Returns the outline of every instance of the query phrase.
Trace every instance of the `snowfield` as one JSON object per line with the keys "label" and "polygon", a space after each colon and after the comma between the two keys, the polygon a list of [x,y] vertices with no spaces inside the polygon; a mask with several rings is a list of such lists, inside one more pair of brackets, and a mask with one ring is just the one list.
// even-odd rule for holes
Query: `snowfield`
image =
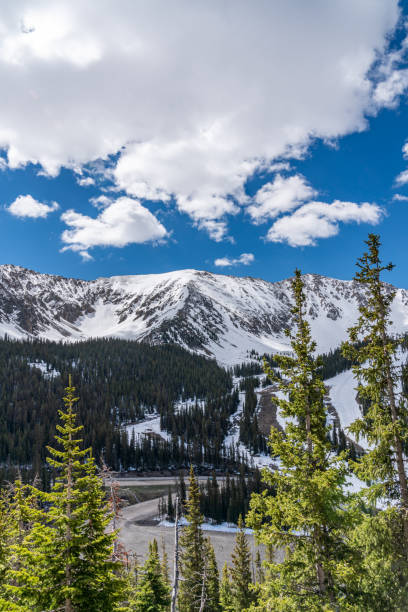
{"label": "snowfield", "polygon": [[[115,337],[153,343],[173,342],[200,354],[215,358],[221,365],[228,366],[248,360],[253,349],[259,354],[285,352],[290,348],[284,332],[291,324],[291,308],[293,304],[290,279],[273,283],[250,277],[237,277],[194,270],[182,270],[161,274],[118,276],[87,281],[37,273],[17,266],[1,265],[0,270],[0,334],[17,338],[27,336],[54,340],[75,341],[95,337]],[[319,352],[326,352],[337,347],[345,338],[349,327],[357,321],[359,304],[365,299],[364,289],[354,281],[344,281],[307,273],[304,277],[308,317]],[[408,291],[398,288],[392,308],[393,331],[401,333],[408,331]]]}

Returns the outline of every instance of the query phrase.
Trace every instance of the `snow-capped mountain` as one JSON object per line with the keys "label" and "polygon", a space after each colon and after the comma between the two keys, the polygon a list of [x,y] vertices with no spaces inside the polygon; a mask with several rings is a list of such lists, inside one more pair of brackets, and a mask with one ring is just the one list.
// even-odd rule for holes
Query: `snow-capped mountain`
{"label": "snow-capped mountain", "polygon": [[[248,277],[237,277],[192,270],[182,270],[164,274],[121,276],[85,281],[38,273],[12,265],[2,265],[0,269],[0,335],[7,334],[11,337],[31,336],[56,340],[64,339],[70,341],[102,336],[114,336],[157,344],[170,341],[202,354],[215,357],[220,363],[231,364],[244,361],[252,348],[259,353],[284,351],[289,347],[284,331],[290,325],[292,300],[289,279],[274,283]],[[343,281],[316,275],[304,275],[307,296],[309,321],[320,352],[337,347],[346,336],[346,330],[358,318],[358,306],[364,298],[362,287],[353,281]],[[399,332],[408,331],[408,290],[398,289],[393,305],[393,318],[395,330]]]}

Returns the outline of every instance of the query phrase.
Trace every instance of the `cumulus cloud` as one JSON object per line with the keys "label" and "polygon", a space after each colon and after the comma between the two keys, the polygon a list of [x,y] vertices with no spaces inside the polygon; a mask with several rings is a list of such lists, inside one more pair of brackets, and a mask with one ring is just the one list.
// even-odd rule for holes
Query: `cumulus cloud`
{"label": "cumulus cloud", "polygon": [[350,222],[376,224],[380,221],[383,214],[382,209],[377,205],[370,203],[357,204],[353,202],[345,202],[336,200],[331,204],[320,202],[310,202],[297,209],[293,214],[284,216],[276,220],[268,232],[266,239],[271,242],[286,243],[293,247],[304,246],[315,246],[317,238],[326,238],[336,235],[339,231],[339,222],[348,223]]}
{"label": "cumulus cloud", "polygon": [[294,175],[286,178],[278,174],[272,182],[267,183],[255,194],[254,203],[247,207],[247,211],[255,224],[264,222],[268,219],[277,217],[279,214],[287,212],[298,207],[304,202],[314,197],[317,193],[306,181],[302,175]]}
{"label": "cumulus cloud", "polygon": [[408,201],[408,196],[397,193],[397,194],[394,195],[392,199],[394,201],[399,201],[403,202]]}
{"label": "cumulus cloud", "polygon": [[[395,180],[395,187],[399,187],[408,184],[408,170],[404,170],[398,174]],[[408,141],[406,141],[403,146],[402,149],[402,154],[404,159],[408,159]],[[393,200],[402,200],[404,196],[399,196],[399,194],[396,194],[393,198]]]}
{"label": "cumulus cloud", "polygon": [[404,170],[396,177],[395,182],[397,186],[401,186],[407,184],[408,182],[408,170]]}
{"label": "cumulus cloud", "polygon": [[49,204],[42,203],[35,199],[30,195],[19,195],[6,209],[8,212],[17,217],[25,218],[46,218],[49,213],[56,211],[60,207],[56,201]]}
{"label": "cumulus cloud", "polygon": [[[244,185],[255,170],[267,170],[273,160],[302,155],[312,138],[333,139],[366,127],[365,113],[372,109],[375,85],[368,73],[375,61],[385,66],[388,38],[399,19],[398,0],[325,0],[278,2],[236,0],[193,2],[187,0],[146,2],[122,1],[119,9],[113,0],[85,3],[78,0],[51,1],[16,0],[5,4],[0,17],[0,78],[7,95],[0,98],[0,146],[6,150],[9,167],[16,168],[29,162],[38,163],[53,177],[63,165],[75,169],[94,160],[115,156],[105,175],[130,196],[173,202],[199,226],[218,241],[227,236],[227,218],[248,202]],[[376,105],[389,104],[389,98],[378,89]],[[387,74],[383,67],[383,82],[398,68],[395,57]],[[256,202],[262,213],[263,202]]]}
{"label": "cumulus cloud", "polygon": [[77,180],[77,182],[80,186],[85,187],[91,186],[95,185],[95,181],[92,177],[88,176],[86,177],[79,177]]}
{"label": "cumulus cloud", "polygon": [[243,253],[237,258],[232,258],[226,257],[215,259],[214,265],[218,267],[230,267],[240,265],[249,265],[253,262],[255,258],[252,253]]}
{"label": "cumulus cloud", "polygon": [[[402,94],[404,94],[408,87],[408,69],[400,67],[402,63],[406,62],[408,54],[408,36],[405,36],[397,49],[387,54],[379,64],[375,71],[378,77],[378,81],[374,90],[373,100],[379,107],[394,108],[396,107]],[[406,22],[405,30],[408,24]]]}
{"label": "cumulus cloud", "polygon": [[165,228],[150,211],[133,198],[125,197],[120,197],[104,208],[96,218],[89,217],[70,209],[61,215],[61,219],[70,227],[62,232],[62,240],[65,245],[61,251],[72,250],[78,252],[84,259],[90,259],[88,249],[98,246],[106,246],[123,247],[132,243],[142,243],[166,239],[167,233]]}

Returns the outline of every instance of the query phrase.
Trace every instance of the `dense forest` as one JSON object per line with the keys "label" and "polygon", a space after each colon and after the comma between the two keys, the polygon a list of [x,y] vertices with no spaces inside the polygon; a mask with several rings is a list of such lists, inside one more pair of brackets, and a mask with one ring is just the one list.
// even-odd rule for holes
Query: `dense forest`
{"label": "dense forest", "polygon": [[[239,427],[239,441],[254,455],[267,452],[267,438],[259,431],[257,395],[255,391],[261,384],[258,375],[262,373],[262,359],[255,354],[251,356],[257,360],[226,370],[217,365],[215,361],[191,353],[175,345],[151,346],[130,341],[114,339],[101,339],[68,344],[37,340],[17,341],[5,338],[0,343],[0,478],[13,479],[18,468],[27,479],[38,473],[46,484],[50,478],[50,471],[45,466],[45,447],[51,439],[57,416],[59,399],[70,373],[80,394],[79,416],[85,427],[85,443],[93,447],[96,458],[101,458],[114,470],[135,469],[141,471],[184,468],[191,464],[221,470],[236,469],[247,460],[235,445],[224,445],[231,424],[230,417],[237,411],[239,399],[238,391],[245,392]],[[160,415],[160,427],[170,434],[167,439],[157,436],[132,436],[127,433],[126,424],[137,422],[152,413]],[[326,379],[350,367],[351,363],[338,349],[322,356],[322,377]],[[338,451],[345,448],[344,434],[339,430],[333,436],[333,445]],[[240,377],[239,389],[233,387],[233,376]],[[270,365],[277,365],[272,356],[266,356]],[[180,401],[191,400],[181,406],[176,405]],[[266,377],[261,386],[272,382]]]}
{"label": "dense forest", "polygon": [[[14,467],[19,466],[29,472],[41,473],[44,478],[45,448],[52,438],[62,394],[70,373],[81,398],[78,408],[80,421],[85,425],[85,443],[93,447],[95,456],[100,457],[114,470],[133,468],[154,469],[171,465],[188,465],[192,461],[198,464],[204,461],[213,462],[217,456],[220,462],[229,454],[221,450],[229,415],[236,410],[237,396],[232,391],[232,376],[213,361],[188,352],[177,346],[167,345],[154,347],[125,340],[104,339],[68,344],[39,341],[14,341],[6,338],[0,341],[0,460],[4,476],[12,476]],[[175,434],[170,442],[157,438],[135,440],[128,437],[124,425],[139,420],[152,411],[160,413],[165,429]],[[174,405],[175,401],[191,399],[191,406],[175,414]],[[202,408],[195,405],[195,399],[205,400]]]}
{"label": "dense forest", "polygon": [[[19,477],[0,491],[0,609],[15,612],[64,610],[68,612],[263,612],[270,609],[285,612],[404,612],[408,606],[408,494],[407,455],[408,423],[407,404],[401,391],[399,346],[390,335],[392,293],[384,289],[379,273],[393,267],[380,264],[378,235],[369,235],[367,252],[360,259],[356,280],[367,285],[369,297],[340,352],[351,364],[363,410],[348,428],[354,436],[364,436],[369,446],[361,456],[352,457],[349,452],[332,453],[334,433],[328,421],[327,389],[322,377],[322,360],[315,355],[315,346],[307,318],[304,285],[299,269],[292,280],[294,327],[289,336],[293,353],[275,356],[273,365],[265,364],[265,372],[281,395],[275,398],[283,418],[291,422],[286,428],[271,427],[270,455],[279,458],[279,466],[247,472],[242,464],[234,475],[218,481],[215,471],[201,487],[196,477],[197,467],[191,461],[188,487],[180,475],[176,496],[161,500],[159,514],[182,519],[174,521],[174,574],[170,583],[168,557],[163,545],[161,559],[156,539],[151,542],[146,562],[141,567],[118,540],[116,526],[122,527],[117,492],[113,484],[106,491],[93,449],[84,447],[90,433],[84,430],[78,417],[78,394],[70,378],[59,410],[54,443],[46,448],[47,462],[54,476],[47,491],[37,479],[25,485]],[[189,389],[196,401],[186,407],[175,406],[175,419],[162,409],[159,416],[173,432],[170,444],[181,439],[181,427],[189,430],[181,452],[192,445],[194,436],[213,435],[209,425],[192,428],[187,417],[197,420],[200,413],[226,420],[237,407],[239,392],[243,396],[239,434],[242,439],[245,421],[256,421],[256,389],[260,382],[254,368],[246,370],[235,391],[231,386],[231,374],[208,363],[218,382],[202,397],[193,384]],[[17,376],[18,366],[42,376],[35,388],[26,387],[28,397],[36,397],[42,379],[52,388],[65,367],[91,372],[93,358],[47,359],[53,355],[39,352],[35,358],[13,342],[10,361],[15,367],[13,382],[22,395],[24,386]],[[225,520],[237,523],[234,548],[220,578],[214,539],[206,536],[203,523],[206,518],[218,523]],[[97,379],[105,390],[114,375],[109,358],[103,360],[105,371]],[[109,404],[101,414],[111,414],[110,427],[121,427],[117,404]],[[170,391],[164,390],[170,402],[187,391],[175,381]],[[253,530],[258,550],[252,559],[246,527]],[[183,365],[183,355],[166,346],[163,354]],[[330,355],[332,373],[344,367],[339,354]],[[101,350],[122,344],[106,341],[96,344]],[[349,479],[353,478],[358,491],[348,490]],[[407,370],[403,368],[403,392],[407,386]],[[222,436],[225,429],[222,423],[214,434]],[[143,412],[157,406],[144,402]],[[91,419],[83,407],[80,413]],[[7,366],[3,351],[2,366]],[[97,386],[91,396],[97,398]],[[206,360],[199,364],[205,370]],[[7,386],[3,376],[2,390]]]}
{"label": "dense forest", "polygon": [[[214,470],[205,484],[199,484],[200,498],[200,510],[205,520],[218,524],[225,522],[232,524],[237,524],[240,515],[244,517],[248,512],[252,493],[260,493],[265,490],[272,494],[272,490],[263,483],[260,469],[256,468],[247,477],[242,466],[239,475],[231,477],[228,473],[224,479],[218,479]],[[169,487],[169,495],[160,499],[158,506],[158,514],[161,519],[166,519],[174,522],[175,515],[174,497]],[[176,488],[176,494],[180,502],[181,515],[185,508],[187,494],[184,476],[180,473]]]}

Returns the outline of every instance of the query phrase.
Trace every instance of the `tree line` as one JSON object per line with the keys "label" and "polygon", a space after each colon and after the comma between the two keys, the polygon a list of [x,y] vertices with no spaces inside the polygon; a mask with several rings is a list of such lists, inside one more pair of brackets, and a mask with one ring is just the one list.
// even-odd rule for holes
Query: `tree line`
{"label": "tree line", "polygon": [[[85,443],[114,470],[129,469],[157,469],[171,464],[182,467],[201,460],[211,462],[218,456],[222,465],[229,452],[221,450],[229,416],[234,409],[236,397],[232,392],[232,375],[211,360],[191,353],[175,345],[155,346],[117,339],[101,339],[71,344],[34,340],[15,341],[6,338],[0,341],[0,480],[13,479],[19,470],[27,480],[39,473],[45,485],[50,485],[50,471],[46,464],[46,446],[52,439],[58,407],[58,398],[63,395],[64,383],[71,372],[82,401],[79,410],[79,417],[84,426]],[[166,444],[150,440],[131,440],[125,429],[126,424],[140,420],[153,411],[158,412],[166,429],[177,438],[183,429],[186,433],[183,440]],[[192,399],[192,407],[175,414],[175,401]],[[200,399],[205,407],[196,408],[194,399]]]}
{"label": "tree line", "polygon": [[[2,494],[0,506],[0,610],[128,611],[149,612],[263,612],[267,611],[290,612],[402,612],[408,608],[408,494],[406,464],[407,460],[408,412],[405,397],[400,393],[399,342],[390,335],[390,309],[394,295],[382,282],[381,273],[393,267],[381,263],[379,237],[370,233],[367,243],[368,249],[358,261],[357,281],[367,287],[367,301],[360,306],[360,315],[341,351],[352,362],[357,390],[365,405],[361,416],[349,427],[352,434],[369,442],[368,451],[352,460],[347,450],[336,456],[330,444],[320,358],[315,356],[315,346],[306,315],[306,300],[301,272],[297,270],[292,282],[294,329],[288,333],[293,353],[275,357],[282,377],[275,377],[274,370],[265,359],[265,371],[281,391],[278,401],[287,425],[285,432],[272,427],[269,443],[272,457],[279,457],[278,470],[264,469],[262,477],[267,489],[252,493],[248,514],[238,518],[238,530],[233,554],[220,579],[214,549],[204,533],[200,490],[191,465],[188,495],[184,503],[186,524],[179,525],[179,501],[175,502],[175,550],[173,580],[170,584],[165,553],[160,560],[157,543],[151,543],[147,560],[142,567],[130,562],[119,548],[115,531],[110,527],[117,506],[111,498],[113,513],[106,500],[91,449],[83,446],[73,407],[78,398],[71,384],[67,387],[56,436],[57,447],[48,447],[49,462],[55,475],[49,492],[35,484],[24,484],[18,479]],[[257,541],[266,547],[263,561],[258,554],[253,569],[246,530],[253,528]],[[350,476],[359,478],[359,491],[349,490]],[[209,482],[208,494],[214,496],[215,483]]]}

